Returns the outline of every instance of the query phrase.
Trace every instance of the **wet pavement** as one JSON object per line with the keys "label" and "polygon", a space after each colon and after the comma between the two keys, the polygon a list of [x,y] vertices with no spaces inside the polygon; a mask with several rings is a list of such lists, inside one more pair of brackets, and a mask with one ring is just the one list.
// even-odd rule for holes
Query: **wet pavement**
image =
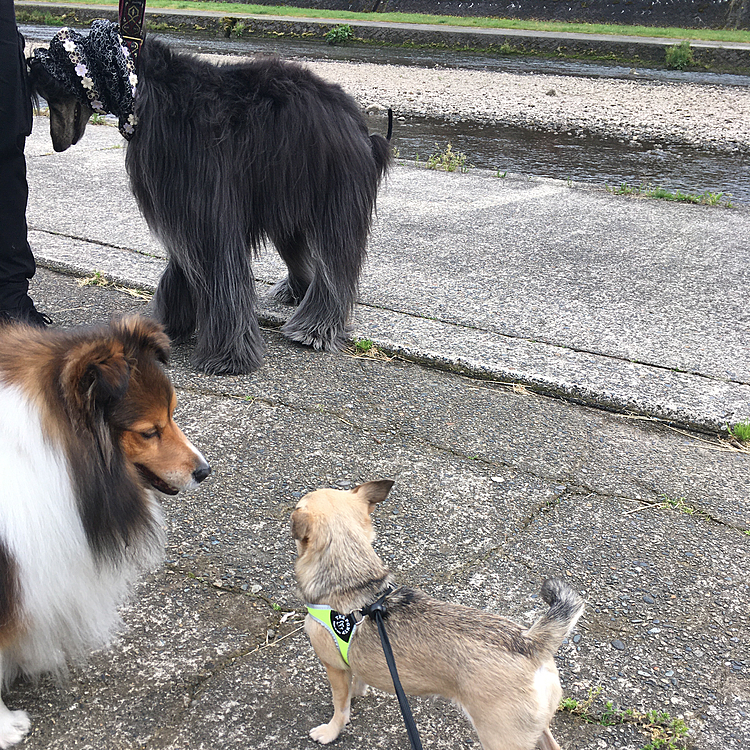
{"label": "wet pavement", "polygon": [[[479,170],[445,173],[399,162],[382,191],[354,323],[354,336],[374,341],[387,352],[488,379],[519,382],[542,392],[716,432],[750,417],[750,317],[744,299],[750,276],[750,251],[744,238],[750,233],[748,209],[682,204],[620,196],[572,182],[514,176]],[[124,142],[115,128],[90,125],[81,143],[60,155],[51,153],[47,121],[41,118],[27,148],[31,189],[28,216],[33,246],[43,263],[85,274],[96,271],[132,286],[153,289],[164,265],[165,251],[150,235],[129,192],[124,171]],[[255,265],[263,319],[279,324],[290,312],[264,295],[282,273],[282,263],[270,248]]]}

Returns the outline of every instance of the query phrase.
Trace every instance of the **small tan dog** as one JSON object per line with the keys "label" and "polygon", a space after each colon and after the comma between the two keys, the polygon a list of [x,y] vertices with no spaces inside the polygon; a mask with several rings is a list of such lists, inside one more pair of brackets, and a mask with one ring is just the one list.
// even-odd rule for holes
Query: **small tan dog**
{"label": "small tan dog", "polygon": [[363,695],[369,685],[388,692],[394,691],[375,622],[359,611],[385,595],[385,625],[405,693],[415,695],[440,695],[452,700],[468,714],[485,750],[560,750],[548,727],[563,694],[553,656],[582,613],[585,602],[563,581],[555,579],[544,582],[541,595],[550,608],[528,629],[505,618],[470,608],[439,601],[416,589],[395,586],[391,574],[371,546],[375,536],[370,516],[376,504],[385,500],[394,482],[388,480],[365,483],[349,491],[322,489],[305,495],[291,515],[291,527],[298,553],[295,569],[299,592],[309,607],[305,628],[314,649],[326,669],[333,695],[334,714],[330,722],[311,729],[310,736],[322,744],[333,742],[350,719],[350,702],[353,695]]}

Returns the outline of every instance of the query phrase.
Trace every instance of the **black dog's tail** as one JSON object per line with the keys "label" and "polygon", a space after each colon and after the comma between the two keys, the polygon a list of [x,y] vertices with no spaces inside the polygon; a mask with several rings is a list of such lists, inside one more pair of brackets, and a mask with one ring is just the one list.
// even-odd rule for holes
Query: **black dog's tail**
{"label": "black dog's tail", "polygon": [[390,145],[393,127],[393,113],[391,107],[388,110],[388,127],[386,136],[384,137],[378,134],[374,134],[370,136],[372,145],[373,156],[375,160],[378,172],[378,180],[384,175],[390,166],[392,161],[392,151]]}
{"label": "black dog's tail", "polygon": [[531,639],[539,651],[547,653],[555,653],[564,639],[573,628],[583,612],[585,604],[583,600],[563,579],[547,579],[543,584],[541,591],[542,598],[551,607],[529,629],[525,634],[527,638]]}

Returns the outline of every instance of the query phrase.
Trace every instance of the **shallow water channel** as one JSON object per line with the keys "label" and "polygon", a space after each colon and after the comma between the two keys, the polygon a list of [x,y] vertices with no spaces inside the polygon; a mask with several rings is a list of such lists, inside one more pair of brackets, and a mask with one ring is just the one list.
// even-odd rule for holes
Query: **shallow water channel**
{"label": "shallow water channel", "polygon": [[[634,188],[645,185],[696,194],[721,193],[734,204],[750,204],[750,156],[738,153],[717,153],[688,147],[659,145],[645,141],[625,144],[618,139],[529,130],[523,128],[421,117],[397,117],[394,125],[393,144],[401,161],[426,161],[434,152],[444,150],[450,142],[453,151],[466,155],[466,165],[506,173],[520,173],[617,187],[624,183]],[[175,46],[206,53],[248,55],[263,51],[301,60],[330,59],[431,67],[456,67],[513,72],[557,74],[575,76],[626,78],[632,76],[631,69],[616,65],[509,57],[505,58],[491,57],[477,53],[354,46],[336,47],[320,43],[289,40],[223,39],[166,35]],[[638,79],[698,83],[731,86],[750,86],[750,76],[640,69]],[[21,30],[29,41],[47,41],[58,29],[41,26],[22,26]]]}
{"label": "shallow water channel", "polygon": [[489,125],[467,122],[448,122],[415,117],[400,119],[394,126],[393,142],[402,160],[419,158],[423,162],[432,154],[450,143],[453,150],[465,153],[467,165],[496,170],[501,174],[511,172],[593,183],[617,189],[624,182],[633,189],[645,185],[696,194],[721,193],[733,203],[750,204],[750,160],[747,155],[732,153],[713,153],[685,147],[669,146],[641,141],[634,145],[596,136],[582,136],[536,131],[515,127]]}

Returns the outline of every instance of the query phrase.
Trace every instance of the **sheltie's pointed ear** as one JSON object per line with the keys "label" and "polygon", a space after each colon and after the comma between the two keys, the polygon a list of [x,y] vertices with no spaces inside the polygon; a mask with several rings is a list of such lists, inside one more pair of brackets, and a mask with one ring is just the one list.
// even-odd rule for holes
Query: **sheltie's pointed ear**
{"label": "sheltie's pointed ear", "polygon": [[378,480],[365,483],[354,487],[351,491],[359,499],[363,500],[369,504],[368,512],[372,513],[376,504],[384,501],[387,497],[394,483],[394,480]]}
{"label": "sheltie's pointed ear", "polygon": [[127,390],[130,377],[130,366],[124,354],[122,343],[113,339],[100,339],[93,341],[85,341],[74,345],[65,356],[65,360],[60,379],[61,389],[66,402],[79,413],[92,418],[98,410],[105,410],[122,399]]}
{"label": "sheltie's pointed ear", "polygon": [[116,335],[123,343],[128,354],[135,357],[140,352],[152,352],[158,361],[166,365],[168,361],[170,352],[170,341],[163,328],[159,323],[147,317],[136,315],[130,315],[113,322],[111,326]]}

